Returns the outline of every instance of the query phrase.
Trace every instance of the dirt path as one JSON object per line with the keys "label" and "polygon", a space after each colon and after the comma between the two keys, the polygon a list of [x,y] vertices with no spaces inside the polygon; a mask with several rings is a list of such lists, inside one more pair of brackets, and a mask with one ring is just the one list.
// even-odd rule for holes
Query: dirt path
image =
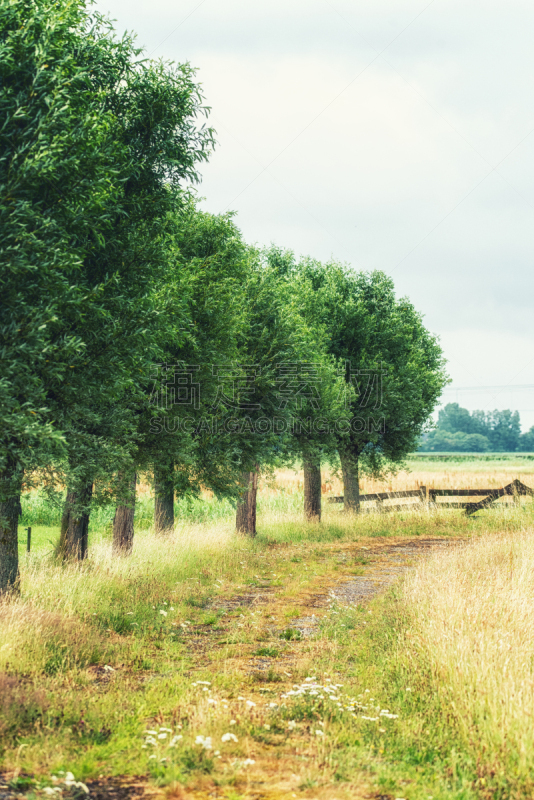
{"label": "dirt path", "polygon": [[[404,576],[409,570],[413,569],[418,561],[438,549],[445,549],[456,544],[458,540],[453,541],[441,538],[424,538],[426,539],[401,540],[393,544],[386,543],[362,545],[357,544],[337,549],[338,558],[342,562],[354,561],[355,552],[361,554],[360,561],[362,574],[354,577],[346,577],[331,583],[324,591],[307,593],[299,599],[299,605],[304,606],[307,613],[298,617],[290,618],[284,629],[277,625],[267,625],[266,631],[273,646],[279,645],[281,635],[286,631],[295,631],[294,645],[280,658],[259,657],[247,660],[246,673],[268,672],[279,667],[286,676],[298,655],[298,641],[316,636],[319,631],[321,621],[332,607],[355,607],[369,602],[372,598],[385,591]],[[272,617],[278,620],[283,616],[285,603],[283,599],[277,599],[271,591],[262,590],[234,598],[236,606],[245,604],[250,607],[259,608],[267,605]]]}
{"label": "dirt path", "polygon": [[[414,567],[417,559],[423,557],[436,549],[449,547],[451,542],[441,539],[426,539],[398,543],[390,546],[372,547],[359,547],[362,554],[362,560],[368,564],[365,574],[342,581],[330,589],[327,595],[319,595],[309,606],[314,608],[329,607],[333,605],[348,606],[357,606],[369,601],[378,594],[385,591],[403,576],[406,572]],[[297,618],[291,623],[304,637],[315,633],[320,619],[314,614],[310,617]]]}
{"label": "dirt path", "polygon": [[[368,603],[372,598],[385,591],[416,565],[418,561],[436,550],[446,548],[456,543],[442,538],[386,541],[323,546],[330,558],[335,557],[339,570],[316,580],[297,597],[288,597],[282,588],[264,585],[216,602],[213,607],[235,618],[241,611],[242,627],[251,624],[249,641],[232,642],[227,634],[219,639],[198,637],[193,647],[201,665],[213,673],[221,672],[230,677],[235,687],[234,699],[228,698],[229,709],[238,721],[244,718],[235,699],[251,701],[254,708],[247,718],[258,728],[268,722],[268,705],[285,702],[281,699],[295,687],[295,682],[304,680],[319,659],[324,657],[332,643],[321,634],[321,622],[335,611]],[[237,775],[230,794],[211,783],[189,787],[180,797],[200,799],[233,797],[245,800],[347,800],[351,798],[385,798],[370,787],[367,776],[362,774],[357,780],[343,786],[330,780],[326,767],[322,781],[310,781],[311,762],[317,762],[317,744],[310,738],[310,730],[303,731],[301,737],[286,738],[270,734],[250,740],[248,755],[252,759],[245,775]],[[288,616],[288,612],[297,605],[302,612],[299,616]]]}
{"label": "dirt path", "polygon": [[[214,690],[212,701],[225,717],[237,721],[234,731],[239,731],[239,748],[246,753],[246,767],[234,756],[218,762],[212,774],[192,776],[186,789],[177,784],[161,789],[143,778],[118,778],[88,781],[90,796],[99,800],[124,800],[136,798],[166,798],[176,800],[340,800],[387,797],[372,788],[367,774],[352,775],[350,783],[335,782],[329,760],[315,729],[322,722],[301,722],[292,733],[270,730],[271,707],[281,705],[299,682],[310,680],[317,663],[335,659],[335,647],[321,629],[322,622],[344,608],[364,605],[394,584],[422,558],[437,550],[452,546],[459,541],[440,538],[399,538],[340,543],[314,544],[313,548],[284,552],[284,559],[295,562],[294,575],[307,578],[297,591],[289,591],[287,583],[263,576],[255,587],[219,597],[209,608],[219,616],[219,625],[197,624],[184,631],[184,644],[194,664],[186,674],[193,682],[210,675],[224,676],[224,688]],[[205,689],[183,710],[184,718],[208,721],[214,707],[205,705],[212,690]],[[312,573],[312,561],[317,564],[323,557],[325,564],[324,574]],[[17,797],[0,782],[0,800]],[[149,683],[153,686],[169,676],[152,674]],[[250,707],[244,712],[245,701]]]}

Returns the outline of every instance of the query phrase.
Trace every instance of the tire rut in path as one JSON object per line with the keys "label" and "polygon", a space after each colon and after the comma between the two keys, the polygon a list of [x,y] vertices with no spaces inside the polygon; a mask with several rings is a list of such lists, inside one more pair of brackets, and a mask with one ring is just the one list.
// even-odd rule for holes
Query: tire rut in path
{"label": "tire rut in path", "polygon": [[329,608],[334,605],[345,606],[357,606],[369,601],[374,597],[388,589],[409,571],[415,568],[415,562],[438,549],[444,549],[458,544],[458,540],[451,540],[440,538],[427,538],[399,542],[391,545],[362,547],[358,548],[366,562],[364,574],[349,578],[344,578],[332,589],[325,593],[318,594],[311,597],[307,605],[312,614],[292,619],[289,625],[305,638],[317,632],[321,618],[315,614],[315,609]]}

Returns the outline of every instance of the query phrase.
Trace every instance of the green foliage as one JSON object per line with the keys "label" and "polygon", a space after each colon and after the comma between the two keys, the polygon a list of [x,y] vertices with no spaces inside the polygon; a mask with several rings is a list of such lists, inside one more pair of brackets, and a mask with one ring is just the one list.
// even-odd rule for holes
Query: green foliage
{"label": "green foliage", "polygon": [[419,449],[422,451],[452,452],[486,452],[490,450],[490,443],[487,437],[477,433],[449,432],[438,429],[429,433],[427,437],[422,441]]}
{"label": "green foliage", "polygon": [[[131,37],[116,39],[111,25],[98,14],[89,14],[80,0],[30,3],[3,3],[0,18],[0,108],[4,121],[0,135],[0,223],[3,235],[0,257],[0,347],[3,366],[0,383],[0,545],[5,559],[12,538],[11,503],[18,501],[20,473],[55,464],[50,479],[63,477],[74,491],[73,507],[76,512],[89,512],[79,499],[92,493],[85,488],[98,481],[97,502],[111,492],[102,482],[115,472],[128,469],[138,443],[137,411],[162,337],[180,337],[180,320],[176,315],[162,315],[158,296],[168,279],[168,252],[174,229],[170,215],[183,203],[184,183],[197,180],[197,165],[206,159],[213,143],[212,131],[196,122],[205,111],[190,65],[172,66],[143,60]],[[8,577],[2,575],[0,591],[16,577],[15,561]]]}
{"label": "green foliage", "polygon": [[315,288],[311,282],[303,277],[302,265],[298,264],[292,252],[273,246],[263,253],[267,263],[278,275],[288,295],[289,301],[298,312],[296,323],[299,327],[305,346],[301,351],[294,377],[286,382],[294,389],[295,396],[291,398],[291,412],[293,416],[287,447],[295,456],[310,463],[320,463],[325,460],[335,463],[338,443],[336,431],[351,422],[345,400],[343,365],[329,350],[330,339],[321,304],[317,302]]}
{"label": "green foliage", "polygon": [[8,454],[25,463],[35,455],[26,446],[61,443],[62,437],[47,412],[47,383],[61,383],[84,344],[73,326],[61,327],[60,318],[67,308],[75,316],[87,302],[86,292],[78,289],[77,280],[84,255],[95,246],[95,231],[107,229],[107,205],[115,203],[120,193],[120,182],[113,165],[121,159],[121,144],[114,139],[112,114],[103,108],[100,93],[91,88],[91,76],[85,58],[95,43],[82,3],[30,3],[3,3],[0,19],[0,106],[4,122],[0,135],[0,224],[3,232],[0,277],[0,347],[3,359],[0,393],[1,414],[0,468],[5,465]]}
{"label": "green foliage", "polygon": [[[420,433],[445,381],[440,348],[410,304],[395,297],[392,282],[381,273],[360,276],[334,263],[325,265],[273,248],[261,252],[245,244],[231,214],[213,215],[199,210],[188,189],[213,147],[213,131],[199,121],[207,112],[192,68],[144,60],[130,35],[118,40],[110,23],[80,2],[7,4],[0,25],[0,105],[7,121],[1,131],[0,186],[4,200],[0,214],[5,233],[0,284],[5,302],[0,310],[0,348],[6,364],[0,389],[0,543],[13,540],[21,478],[44,481],[51,498],[56,485],[68,486],[69,514],[64,517],[62,548],[68,535],[85,537],[80,521],[93,512],[93,527],[110,528],[113,504],[126,498],[134,470],[157,471],[161,495],[178,494],[178,515],[195,522],[213,518],[215,505],[198,501],[203,486],[232,503],[240,494],[243,473],[301,459],[317,464],[348,448],[375,475],[402,460]],[[59,523],[59,508],[45,519],[33,500],[24,502],[26,524]],[[381,381],[380,409],[371,403],[362,375]],[[184,400],[179,375],[190,370],[195,393]],[[296,366],[293,387],[281,395],[282,372]],[[139,504],[137,522],[146,525],[148,503]],[[301,382],[312,384],[313,391],[300,392]]]}
{"label": "green foliage", "polygon": [[437,427],[422,440],[419,450],[424,451],[477,452],[512,452],[522,449],[528,451],[530,445],[534,445],[529,438],[529,433],[521,435],[519,413],[508,410],[486,412],[482,411],[474,411],[470,413],[467,409],[460,407],[458,403],[449,403],[439,412]]}
{"label": "green foliage", "polygon": [[351,454],[365,470],[377,476],[395,464],[399,464],[414,447],[447,381],[442,352],[437,339],[425,329],[421,316],[407,299],[396,299],[392,280],[381,272],[355,273],[334,262],[325,264],[307,259],[296,267],[296,274],[300,282],[309,286],[308,304],[312,304],[314,317],[327,331],[329,353],[343,368],[345,384],[345,401],[349,414],[349,424],[336,429],[338,449]]}
{"label": "green foliage", "polygon": [[[192,201],[173,216],[174,236],[169,255],[168,284],[162,288],[162,299],[170,315],[181,321],[181,330],[162,341],[159,368],[145,394],[143,415],[140,421],[141,442],[138,458],[146,466],[171,464],[175,467],[166,469],[170,489],[185,497],[197,495],[202,486],[208,486],[219,496],[235,494],[239,456],[234,445],[235,435],[224,428],[224,406],[216,405],[220,382],[216,367],[235,363],[239,360],[238,335],[244,324],[244,286],[249,270],[250,253],[229,214],[216,216],[199,211]],[[185,398],[181,401],[174,382],[179,379],[179,370],[191,375]]]}
{"label": "green foliage", "polygon": [[523,452],[534,452],[534,425],[530,429],[530,430],[520,436],[518,449]]}
{"label": "green foliage", "polygon": [[275,648],[271,647],[261,647],[256,651],[255,655],[267,657],[272,658],[276,658],[279,654],[279,650]]}
{"label": "green foliage", "polygon": [[302,639],[302,635],[300,631],[296,628],[288,627],[280,633],[280,638],[289,641],[293,641]]}

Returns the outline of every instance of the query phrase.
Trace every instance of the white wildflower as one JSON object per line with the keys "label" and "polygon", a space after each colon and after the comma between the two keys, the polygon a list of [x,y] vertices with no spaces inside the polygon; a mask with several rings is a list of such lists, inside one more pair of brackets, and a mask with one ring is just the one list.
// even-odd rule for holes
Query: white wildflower
{"label": "white wildflower", "polygon": [[83,782],[75,780],[73,773],[67,772],[64,779],[64,782],[67,788],[77,788],[82,789],[83,793],[89,794],[89,790],[87,786]]}
{"label": "white wildflower", "polygon": [[209,750],[212,749],[212,742],[211,737],[205,737],[201,735],[198,735],[195,740],[195,744],[199,745],[205,749],[205,750]]}
{"label": "white wildflower", "polygon": [[227,742],[232,741],[237,743],[238,739],[236,735],[228,732],[222,735],[221,740],[223,742]]}

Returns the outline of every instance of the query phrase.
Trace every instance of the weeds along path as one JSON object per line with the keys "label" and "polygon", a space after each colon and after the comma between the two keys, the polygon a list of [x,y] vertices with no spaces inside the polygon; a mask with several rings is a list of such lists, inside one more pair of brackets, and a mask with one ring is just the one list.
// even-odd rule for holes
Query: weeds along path
{"label": "weeds along path", "polygon": [[[288,666],[300,649],[296,644],[302,640],[319,634],[321,622],[334,607],[354,607],[361,606],[386,590],[412,568],[416,560],[436,549],[448,547],[459,540],[436,537],[374,541],[343,544],[322,545],[319,560],[333,563],[302,592],[286,592],[274,579],[261,580],[251,589],[245,592],[231,593],[211,603],[209,608],[234,624],[229,638],[227,626],[195,625],[185,629],[185,640],[188,650],[194,655],[197,668],[219,668],[222,658],[225,671],[237,670],[246,674],[269,671],[278,666]],[[260,650],[282,652],[280,656],[262,655],[256,658],[253,651],[258,649],[258,642],[267,642]],[[305,556],[292,556],[291,561],[296,564],[295,571],[307,569]],[[238,629],[249,629],[252,624],[253,635],[248,642]],[[314,555],[317,560],[317,546]]]}
{"label": "weeds along path", "polygon": [[[61,660],[55,673],[38,678],[47,693],[47,708],[25,725],[13,717],[12,725],[21,729],[4,754],[4,774],[0,776],[0,800],[23,796],[77,800],[86,795],[76,782],[83,781],[91,798],[102,800],[157,797],[168,800],[337,800],[406,797],[407,765],[396,753],[414,716],[402,710],[403,702],[384,672],[392,644],[386,591],[425,555],[462,539],[386,536],[348,540],[260,544],[248,543],[210,561],[209,583],[201,570],[197,579],[174,585],[174,595],[154,582],[142,606],[129,599],[123,611],[103,608],[100,626],[110,645],[102,662],[69,672]],[[140,627],[148,619],[146,630],[135,635],[127,631]],[[88,619],[97,619],[89,608]]]}
{"label": "weeds along path", "polygon": [[[414,540],[378,543],[326,547],[330,559],[334,558],[338,565],[355,573],[353,577],[339,578],[335,573],[322,577],[306,591],[295,596],[279,593],[269,585],[263,585],[248,593],[235,595],[214,605],[218,610],[248,609],[258,616],[256,641],[249,644],[239,642],[239,653],[234,655],[231,645],[225,657],[225,670],[233,669],[253,676],[257,681],[288,678],[288,670],[298,663],[302,640],[320,635],[321,623],[328,613],[338,613],[335,608],[361,606],[390,587],[412,568],[416,560],[436,549],[451,547],[451,540],[440,538],[419,538]],[[202,641],[190,644],[203,650]],[[264,646],[257,648],[257,641],[266,641]],[[303,613],[292,614],[297,607]],[[272,674],[278,668],[283,671],[279,674]],[[221,646],[232,644],[223,640]],[[269,651],[278,653],[272,656]],[[261,628],[260,618],[264,621]]]}
{"label": "weeds along path", "polygon": [[[336,695],[347,677],[347,657],[335,623],[346,613],[358,610],[363,627],[368,603],[393,585],[422,557],[437,549],[449,547],[455,541],[442,538],[399,539],[323,545],[314,552],[315,560],[327,562],[325,570],[300,591],[287,590],[276,573],[270,581],[262,580],[251,590],[219,598],[210,608],[222,615],[223,630],[189,630],[186,637],[187,646],[194,655],[196,669],[189,674],[193,680],[200,670],[203,678],[213,676],[213,681],[203,681],[204,701],[210,704],[213,723],[218,713],[226,719],[227,734],[233,731],[242,756],[230,760],[218,755],[225,777],[215,775],[192,781],[178,797],[271,800],[301,798],[324,800],[347,798],[392,798],[396,796],[374,790],[368,776],[361,770],[342,772],[335,751],[343,748],[343,735],[326,746],[328,711],[319,703],[302,709],[299,696],[315,686],[314,697],[324,700],[324,686],[337,686]],[[301,549],[298,555],[287,554],[295,571],[309,569]],[[216,691],[214,685],[220,677],[231,691]],[[347,706],[353,716],[358,703]],[[335,696],[337,709],[341,707],[340,698]],[[360,715],[366,710],[360,704]]]}

